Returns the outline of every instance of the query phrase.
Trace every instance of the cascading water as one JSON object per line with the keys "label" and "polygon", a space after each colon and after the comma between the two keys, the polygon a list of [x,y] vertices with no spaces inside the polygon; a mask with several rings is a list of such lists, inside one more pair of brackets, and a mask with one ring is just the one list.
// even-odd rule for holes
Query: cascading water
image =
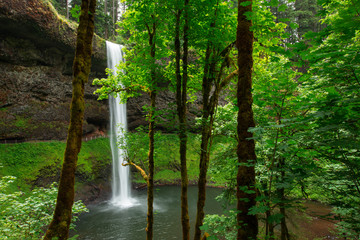
{"label": "cascading water", "polygon": [[[120,103],[120,97],[115,97],[109,96],[110,120],[110,141],[112,154],[113,170],[112,197],[111,202],[115,205],[122,207],[129,207],[136,204],[136,200],[131,197],[131,190],[129,176],[129,167],[122,166],[123,161],[124,157],[124,150],[117,147],[117,141],[123,137],[124,133],[127,129],[127,125],[126,104]],[[124,61],[123,55],[121,49],[122,46],[108,41],[106,42],[107,50],[107,67],[113,70],[113,74],[116,74],[116,67],[120,62]]]}

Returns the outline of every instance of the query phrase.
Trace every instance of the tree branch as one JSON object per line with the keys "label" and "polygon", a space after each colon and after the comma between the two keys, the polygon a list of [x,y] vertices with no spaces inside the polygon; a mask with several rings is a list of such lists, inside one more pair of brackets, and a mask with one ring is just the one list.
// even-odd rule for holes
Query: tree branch
{"label": "tree branch", "polygon": [[140,173],[144,180],[148,183],[148,175],[146,173],[141,167],[130,161],[126,162],[128,163],[122,163],[122,166],[126,166],[131,165],[135,167]]}

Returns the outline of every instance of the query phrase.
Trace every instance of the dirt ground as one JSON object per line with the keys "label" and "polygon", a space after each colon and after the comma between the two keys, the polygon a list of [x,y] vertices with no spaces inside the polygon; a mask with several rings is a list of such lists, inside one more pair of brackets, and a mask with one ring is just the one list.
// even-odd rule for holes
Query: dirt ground
{"label": "dirt ground", "polygon": [[295,239],[308,240],[338,239],[335,233],[335,227],[334,225],[336,222],[331,214],[331,207],[314,201],[306,201],[303,206],[305,206],[303,210],[298,209],[289,211],[290,218],[288,226],[290,231]]}

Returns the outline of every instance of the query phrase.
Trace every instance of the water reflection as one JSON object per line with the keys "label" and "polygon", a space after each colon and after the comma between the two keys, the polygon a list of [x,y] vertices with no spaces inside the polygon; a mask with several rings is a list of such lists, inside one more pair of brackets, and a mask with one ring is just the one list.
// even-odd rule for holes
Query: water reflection
{"label": "water reflection", "polygon": [[[138,201],[139,205],[135,205],[128,208],[120,208],[111,204],[110,202],[106,202],[93,206],[89,206],[90,212],[81,216],[76,229],[77,231],[72,233],[79,235],[78,239],[83,240],[100,240],[104,239],[131,240],[142,240],[146,238],[145,232],[147,207],[146,190],[133,191],[133,196]],[[172,186],[157,187],[154,193],[154,239],[159,240],[180,239],[182,232],[180,217],[180,187]],[[220,194],[221,190],[214,188],[207,188],[207,195],[206,208],[205,210],[207,214],[222,213],[221,203],[216,202],[215,197]],[[196,211],[197,193],[197,187],[189,187],[188,197],[189,201],[190,226],[193,228]]]}

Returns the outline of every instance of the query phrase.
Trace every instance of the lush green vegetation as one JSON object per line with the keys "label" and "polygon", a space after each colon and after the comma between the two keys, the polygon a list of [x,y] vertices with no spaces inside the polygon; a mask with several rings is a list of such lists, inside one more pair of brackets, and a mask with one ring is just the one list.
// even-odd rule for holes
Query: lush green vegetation
{"label": "lush green vegetation", "polygon": [[[7,239],[37,239],[44,233],[45,227],[49,224],[55,204],[57,189],[52,182],[56,180],[60,172],[62,155],[66,144],[57,140],[48,142],[29,142],[14,144],[4,144],[0,145],[1,160],[0,175],[4,177],[0,181],[0,201],[1,205],[0,212],[3,217],[0,223],[0,233]],[[110,182],[110,172],[101,171],[111,163],[111,155],[109,142],[108,138],[99,138],[91,141],[84,142],[79,157],[77,173],[77,188],[81,188],[85,183],[93,181],[99,178],[107,178]],[[155,184],[180,184],[178,135],[157,132],[156,136],[157,140],[155,157],[156,161]],[[137,159],[146,165],[148,140],[147,133],[141,129],[132,133],[127,133],[126,138],[128,145],[129,156]],[[199,151],[200,139],[198,135],[192,133],[189,137],[188,153],[189,163],[189,177],[190,183],[196,184],[199,170]],[[210,185],[218,186],[225,182],[220,174],[210,174]],[[86,210],[82,202],[76,202],[73,211],[76,216],[72,219],[75,223],[78,214]],[[145,183],[136,170],[132,175],[133,181],[141,185]],[[40,184],[41,188],[34,186]],[[109,175],[101,176],[105,173]],[[215,141],[219,143],[224,141]]]}
{"label": "lush green vegetation", "polygon": [[[155,143],[155,157],[156,161],[155,176],[155,182],[158,184],[180,184],[180,173],[179,150],[179,143],[177,134],[172,134],[157,132],[155,136],[157,141]],[[130,158],[130,160],[138,163],[144,169],[146,169],[147,161],[147,157],[149,141],[147,133],[140,127],[136,132],[128,132],[125,137],[127,144],[125,158]],[[188,170],[189,180],[190,184],[196,184],[199,172],[199,163],[201,136],[193,133],[188,135],[188,146],[187,150]],[[226,172],[221,172],[218,170],[219,166],[215,161],[211,161],[212,170],[209,175],[209,186],[223,186],[226,182]],[[218,154],[222,154],[223,145],[229,145],[227,137],[221,136],[216,136],[214,140],[213,153],[212,157],[216,158]],[[134,170],[133,181],[140,183],[145,183],[144,179]]]}
{"label": "lush green vegetation", "polygon": [[[10,186],[14,190],[19,189],[23,191],[28,191],[37,183],[43,186],[43,182],[37,182],[37,179],[42,179],[45,183],[50,184],[58,178],[60,171],[65,147],[65,143],[60,141],[50,141],[46,142],[27,142],[15,144],[0,144],[0,161],[2,165],[0,168],[0,176],[13,176],[17,178],[16,183]],[[100,138],[83,143],[82,149],[79,155],[78,166],[77,172],[83,182],[92,181],[99,177],[101,169],[111,164],[111,153],[109,143],[107,138]]]}
{"label": "lush green vegetation", "polygon": [[[8,187],[14,190],[20,189],[25,192],[33,188],[39,178],[50,184],[49,180],[55,180],[60,172],[62,157],[65,146],[65,143],[60,141],[51,141],[47,142],[27,142],[15,144],[1,144],[0,148],[2,167],[0,167],[0,176],[16,176],[15,183]],[[158,132],[156,136],[158,140],[156,143],[156,167],[155,180],[159,184],[179,184],[180,180],[179,163],[178,136],[174,134],[169,134]],[[111,154],[109,142],[108,138],[100,138],[85,142],[84,141],[79,157],[77,173],[81,182],[89,182],[94,180],[99,177],[111,177],[109,176],[99,176],[102,169],[111,164]],[[148,142],[147,133],[140,129],[137,131],[128,133],[126,137],[127,138],[129,154],[131,158],[135,158],[146,164]],[[200,137],[195,134],[190,134],[189,139],[188,151],[189,171],[189,179],[191,183],[195,183],[197,179],[199,170],[199,155]],[[218,174],[214,165],[214,173],[210,173],[210,185],[221,186],[225,183],[225,176]],[[214,155],[222,148],[225,139],[222,135],[215,138]],[[134,172],[132,175],[134,181],[140,184],[145,182],[138,173]]]}
{"label": "lush green vegetation", "polygon": [[[253,11],[247,13],[247,18],[252,20],[252,28],[255,38],[253,56],[255,63],[253,69],[253,109],[257,126],[249,129],[256,143],[257,158],[239,166],[237,154],[238,146],[237,125],[242,119],[237,119],[238,114],[236,81],[227,81],[226,106],[216,107],[215,118],[203,117],[201,125],[208,126],[212,135],[204,148],[200,147],[202,141],[197,134],[189,134],[187,158],[189,180],[194,183],[198,178],[200,153],[205,151],[210,154],[209,179],[211,184],[225,186],[225,191],[219,198],[226,203],[234,202],[237,190],[241,188],[237,180],[238,169],[243,165],[256,168],[256,206],[250,209],[250,215],[256,215],[263,223],[263,228],[257,236],[261,239],[277,239],[288,240],[293,238],[287,226],[289,209],[296,207],[296,199],[315,199],[331,205],[339,236],[349,239],[360,239],[360,68],[360,2],[352,0],[274,0],[270,1],[242,1],[242,6],[247,6],[253,2]],[[188,27],[186,34],[191,54],[189,65],[189,89],[188,104],[192,103],[204,85],[209,89],[217,89],[223,82],[216,80],[236,75],[237,67],[235,63],[237,52],[231,48],[235,39],[236,1],[193,1],[189,9],[190,21],[186,22],[183,14],[185,8],[182,1],[146,0],[129,0],[124,3],[128,10],[121,19],[114,12],[109,16],[110,1],[104,0],[98,6],[98,29],[105,38],[115,34],[115,19],[120,21],[119,39],[125,44],[126,62],[121,64],[118,77],[110,74],[109,78],[95,81],[104,87],[98,91],[103,98],[114,92],[121,92],[121,97],[126,98],[146,92],[153,96],[164,87],[175,90],[175,75],[185,74],[175,67],[176,56],[174,46],[182,43],[174,39],[175,25],[179,28]],[[0,146],[2,167],[1,176],[18,176],[20,186],[35,182],[38,176],[55,176],[61,163],[64,145],[58,142],[28,143]],[[180,176],[178,136],[157,132],[153,139],[149,139],[143,128],[136,132],[126,134],[127,161],[133,162],[145,169],[149,161],[148,154],[155,157],[155,171],[154,180],[160,183],[179,183]],[[96,178],[97,171],[109,163],[109,147],[106,139],[101,139],[85,143],[79,157],[78,172],[87,182]],[[210,235],[209,239],[234,239],[239,226],[236,220],[236,213],[234,209],[226,215],[207,217],[202,229]],[[155,122],[159,113],[155,110],[155,96],[151,107],[144,106],[149,122]],[[17,127],[25,127],[28,120],[18,118]],[[64,12],[63,1],[53,1]],[[112,1],[112,11],[120,6],[118,1]],[[134,180],[140,183],[145,182],[135,173]],[[149,150],[149,140],[154,140],[155,146]],[[216,96],[208,96],[203,101],[213,100]],[[205,109],[201,109],[203,116],[210,112]],[[72,14],[76,19],[76,6]],[[255,192],[246,188],[241,191]]]}
{"label": "lush green vegetation", "polygon": [[[40,239],[44,233],[45,228],[51,221],[56,201],[57,189],[53,184],[48,188],[35,188],[30,192],[26,193],[19,191],[12,191],[11,185],[14,184],[15,177],[2,177],[0,180],[0,212],[1,216],[0,223],[0,229],[1,239],[7,240],[24,239]],[[73,211],[72,228],[74,228],[74,222],[76,222],[80,213],[87,212],[87,209],[81,201],[74,202]]]}
{"label": "lush green vegetation", "polygon": [[[249,129],[256,139],[257,206],[251,210],[251,214],[257,214],[264,223],[264,229],[260,238],[274,239],[278,237],[283,240],[290,239],[287,223],[286,212],[295,205],[292,199],[301,197],[316,199],[332,205],[339,235],[352,239],[360,239],[359,217],[360,191],[359,179],[360,169],[359,77],[360,71],[359,44],[360,6],[358,1],[341,0],[297,1],[253,1],[253,12],[247,16],[253,21],[254,43],[253,108],[257,127]],[[175,20],[168,15],[169,10],[175,12],[183,3],[179,1],[168,1],[154,0],[142,5],[145,1],[127,1],[129,10],[120,22],[121,29],[120,33],[124,40],[127,62],[119,65],[126,73],[96,81],[104,87],[98,92],[102,98],[113,92],[121,92],[121,96],[125,98],[149,88],[148,81],[154,73],[172,84],[176,75],[173,36]],[[206,79],[206,72],[202,73],[202,68],[210,60],[214,69],[221,64],[217,60],[226,57],[216,55],[224,49],[220,46],[230,39],[235,40],[231,27],[236,14],[231,5],[232,1],[203,1],[191,4],[192,19],[189,29],[189,45],[193,55],[188,67],[201,70],[191,72],[189,90],[197,92],[205,83],[200,80]],[[226,185],[228,194],[224,194],[223,199],[232,202],[237,188],[236,173],[239,168],[236,155],[237,145],[236,126],[241,119],[237,119],[236,88],[234,82],[229,84],[227,98],[229,105],[218,108],[213,133],[224,137],[219,143],[212,146],[210,173],[216,174],[222,185]],[[209,218],[204,227],[213,238],[227,236],[235,215]],[[148,47],[148,36],[156,33],[157,39]],[[127,87],[125,92],[117,86],[120,81]],[[215,90],[219,83],[214,78],[212,86]],[[229,56],[233,62],[236,56],[233,51]],[[157,136],[154,143],[163,141],[161,137]],[[234,70],[229,59],[227,67]],[[208,113],[203,109],[203,116]],[[277,225],[281,229],[278,234]],[[158,155],[161,148],[157,147]]]}

